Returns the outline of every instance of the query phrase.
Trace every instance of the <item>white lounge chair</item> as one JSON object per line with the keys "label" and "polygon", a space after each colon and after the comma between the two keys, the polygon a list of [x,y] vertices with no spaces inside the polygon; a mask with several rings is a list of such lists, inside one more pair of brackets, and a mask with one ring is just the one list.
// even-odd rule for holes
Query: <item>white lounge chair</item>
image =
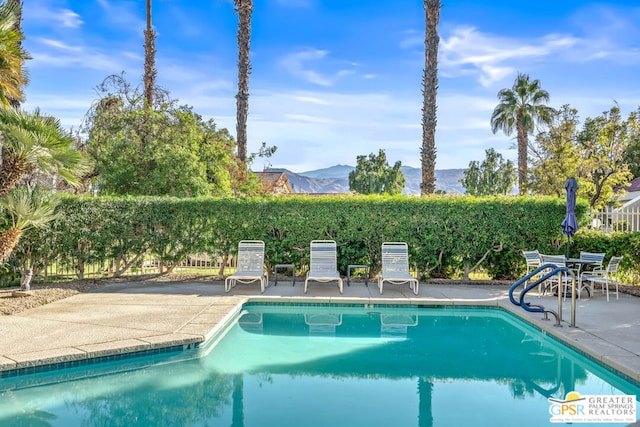
{"label": "white lounge chair", "polygon": [[408,283],[412,291],[417,295],[419,290],[419,281],[410,274],[409,267],[408,247],[406,243],[400,242],[386,242],[382,244],[382,269],[378,278],[378,286],[381,295],[383,292],[383,286],[385,281],[394,284],[399,284]]}
{"label": "white lounge chair", "polygon": [[337,270],[337,255],[336,242],[332,240],[315,240],[310,243],[310,268],[305,280],[304,289],[304,293],[307,293],[309,281],[328,282],[337,281],[339,290],[342,295],[343,291],[343,281]]}
{"label": "white lounge chair", "polygon": [[268,283],[268,273],[264,267],[264,251],[265,245],[263,241],[255,240],[244,240],[239,242],[238,246],[237,265],[236,272],[225,279],[225,292],[229,292],[238,282],[243,283],[251,283],[256,281],[260,281],[261,289],[263,293]]}

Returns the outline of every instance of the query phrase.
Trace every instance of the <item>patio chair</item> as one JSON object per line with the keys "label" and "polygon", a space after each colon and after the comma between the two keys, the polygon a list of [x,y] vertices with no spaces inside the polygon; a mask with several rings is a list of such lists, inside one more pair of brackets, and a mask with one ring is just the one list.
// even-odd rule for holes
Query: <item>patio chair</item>
{"label": "patio chair", "polygon": [[[539,267],[541,264],[540,254],[538,250],[528,251],[523,250],[522,253],[525,258],[526,266],[526,276],[532,271]],[[528,279],[526,283],[528,285],[529,281]],[[533,276],[536,277],[538,276]]]}
{"label": "patio chair", "polygon": [[225,292],[229,292],[238,282],[243,283],[251,283],[256,281],[260,281],[261,291],[263,293],[268,283],[268,273],[264,267],[264,251],[265,245],[263,241],[255,240],[244,240],[239,242],[238,246],[237,265],[236,272],[225,279]]}
{"label": "patio chair", "polygon": [[541,264],[540,254],[538,250],[528,251],[522,251],[524,258],[525,256],[527,272],[525,273],[527,274],[539,267]]}
{"label": "patio chair", "polygon": [[[567,289],[571,282],[568,276],[567,272],[558,272],[557,274],[549,278],[543,286],[543,282],[539,286],[539,296],[543,295],[547,289],[551,292],[555,290],[558,292],[564,291],[565,300],[567,295]],[[557,267],[566,267],[566,257],[563,255],[550,255],[540,254],[541,261],[541,265],[551,264]],[[548,271],[543,271],[542,274],[548,273]]]}
{"label": "patio chair", "polygon": [[586,272],[581,275],[581,280],[591,283],[591,290],[593,295],[594,286],[598,283],[601,284],[603,293],[606,291],[607,302],[609,302],[609,283],[615,284],[616,288],[616,299],[619,299],[618,290],[617,272],[620,262],[623,258],[622,256],[618,257],[613,256],[610,260],[606,269],[595,269],[592,271]]}
{"label": "patio chair", "polygon": [[339,290],[342,295],[343,291],[343,281],[337,270],[337,255],[336,242],[332,240],[315,240],[310,243],[310,268],[305,280],[304,289],[304,293],[307,293],[309,281],[328,282],[337,281]]}
{"label": "patio chair", "polygon": [[385,281],[394,284],[399,284],[408,283],[412,291],[417,295],[419,290],[419,281],[410,274],[409,267],[408,247],[406,243],[402,242],[386,242],[382,244],[382,269],[378,278],[378,285],[381,295],[383,292],[383,286]]}
{"label": "patio chair", "polygon": [[581,276],[583,266],[592,266],[592,270],[602,269],[603,264],[605,256],[605,253],[596,253],[581,251],[580,254],[579,259],[581,262],[577,264],[577,267],[573,269],[577,277]]}

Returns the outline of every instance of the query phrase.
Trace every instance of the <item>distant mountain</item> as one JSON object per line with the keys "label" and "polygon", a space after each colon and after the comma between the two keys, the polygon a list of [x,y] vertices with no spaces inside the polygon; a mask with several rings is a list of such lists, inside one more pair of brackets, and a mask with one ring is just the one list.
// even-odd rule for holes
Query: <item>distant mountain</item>
{"label": "distant mountain", "polygon": [[[331,167],[322,169],[298,173],[293,172],[286,169],[276,168],[268,169],[271,171],[277,171],[285,173],[295,193],[349,193],[348,173],[356,168],[352,166],[344,165],[336,165]],[[463,178],[464,169],[446,169],[435,171],[436,177],[436,190],[441,190],[451,194],[464,194],[464,188],[458,181]],[[406,183],[403,193],[410,195],[420,195],[421,169],[407,166],[403,166],[401,171],[405,174]]]}
{"label": "distant mountain", "polygon": [[[435,171],[436,181],[436,190],[441,190],[450,194],[464,194],[464,187],[460,184],[459,180],[463,178],[463,173],[465,169],[444,169]],[[402,166],[401,169],[405,176],[406,181],[403,193],[411,195],[420,195],[420,184],[422,180],[422,172],[420,168]]]}
{"label": "distant mountain", "polygon": [[345,177],[348,181],[348,173],[355,169],[353,166],[345,165],[336,165],[331,167],[310,171],[304,172],[300,172],[299,174],[306,177],[313,178],[318,178],[322,179],[331,178],[344,179]]}

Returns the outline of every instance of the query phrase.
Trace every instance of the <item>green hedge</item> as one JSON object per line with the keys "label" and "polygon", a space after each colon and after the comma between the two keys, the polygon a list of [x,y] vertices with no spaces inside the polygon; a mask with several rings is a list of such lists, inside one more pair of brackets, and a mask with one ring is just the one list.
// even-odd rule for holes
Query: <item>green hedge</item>
{"label": "green hedge", "polygon": [[[370,264],[374,273],[379,268],[381,244],[386,241],[403,241],[408,243],[412,265],[426,277],[459,277],[485,257],[480,265],[494,278],[518,278],[525,269],[521,250],[537,249],[543,253],[564,253],[566,241],[560,226],[565,214],[564,199],[557,198],[441,196],[423,198],[337,195],[318,197],[302,196],[234,199],[202,198],[194,199],[148,198],[65,197],[59,207],[59,218],[44,229],[27,231],[14,254],[17,261],[37,268],[54,261],[72,267],[81,275],[84,264],[111,261],[113,274],[120,274],[133,266],[139,266],[144,255],[154,256],[169,267],[185,259],[189,254],[206,253],[223,256],[235,252],[238,241],[244,239],[265,240],[267,264],[289,263],[305,264],[311,239],[332,239],[338,243],[339,268],[344,275],[348,264]],[[572,245],[573,251],[598,246],[580,232]],[[580,201],[576,209],[583,223],[588,206]],[[630,242],[621,238],[620,242],[607,247],[607,252],[621,252],[616,245],[626,245]],[[624,254],[633,250],[625,246]],[[635,258],[629,265],[638,265]]]}
{"label": "green hedge", "polygon": [[640,232],[626,232],[620,231],[605,233],[598,231],[586,229],[580,229],[572,240],[572,246],[584,251],[600,253],[606,253],[605,262],[605,267],[611,256],[624,256],[620,266],[623,276],[620,281],[627,283],[634,284],[640,283]]}

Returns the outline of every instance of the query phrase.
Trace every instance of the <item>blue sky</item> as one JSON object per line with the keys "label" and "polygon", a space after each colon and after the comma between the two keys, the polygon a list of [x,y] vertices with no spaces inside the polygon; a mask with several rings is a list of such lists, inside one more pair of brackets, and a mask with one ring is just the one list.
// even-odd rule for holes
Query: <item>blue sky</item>
{"label": "blue sky", "polygon": [[[300,172],[341,164],[355,165],[357,156],[385,149],[390,163],[400,160],[404,165],[420,167],[422,84],[424,61],[424,12],[421,0],[255,0],[252,27],[248,152],[256,152],[262,141],[279,147],[270,164]],[[440,15],[438,122],[436,131],[437,169],[466,168],[471,160],[484,160],[485,150],[492,147],[515,162],[512,138],[490,132],[490,118],[500,89],[510,87],[519,71],[538,79],[551,96],[551,107],[569,104],[578,109],[581,119],[597,116],[618,102],[625,117],[640,106],[640,2],[634,0],[592,2],[573,0],[502,1],[445,0]],[[25,0],[24,13],[25,47],[33,58],[27,65],[31,77],[24,109],[39,109],[60,119],[64,126],[77,129],[97,96],[96,87],[106,76],[124,71],[131,84],[140,85],[144,58],[145,0]],[[172,97],[235,134],[235,95],[237,91],[237,20],[231,0],[153,0],[153,22],[156,33],[158,84],[170,91]],[[265,165],[259,158],[252,167],[258,171]]]}

